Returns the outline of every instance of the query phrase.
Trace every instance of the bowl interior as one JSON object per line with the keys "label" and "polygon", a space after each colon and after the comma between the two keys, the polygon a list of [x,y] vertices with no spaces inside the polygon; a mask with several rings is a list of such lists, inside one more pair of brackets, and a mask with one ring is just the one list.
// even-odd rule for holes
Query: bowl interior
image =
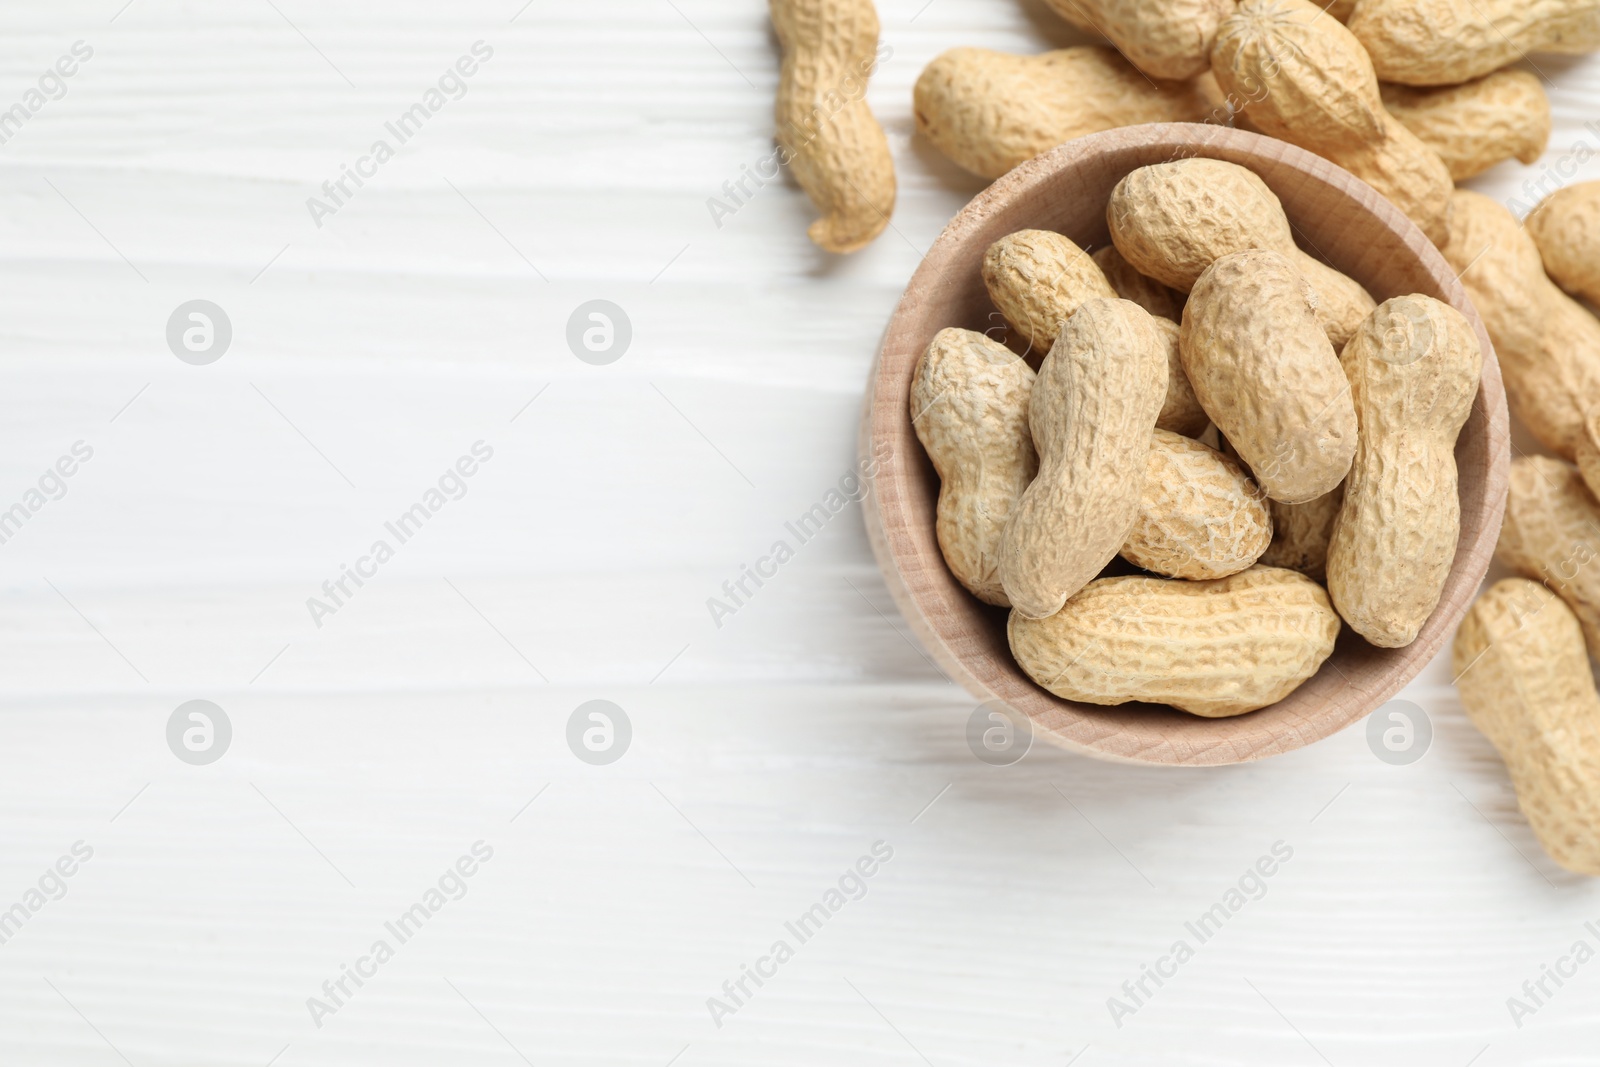
{"label": "bowl interior", "polygon": [[[1506,408],[1498,366],[1480,320],[1444,258],[1411,222],[1370,187],[1329,162],[1277,140],[1230,128],[1190,124],[1159,124],[1114,130],[1075,140],[1011,171],[971,202],[947,227],[916,272],[890,322],[875,368],[863,421],[863,460],[875,455],[867,501],[867,527],[889,587],[914,630],[947,673],[983,701],[998,701],[1024,714],[1047,739],[1103,758],[1162,764],[1218,764],[1245,761],[1297,748],[1341,729],[1370,712],[1417,674],[1440,649],[1477,592],[1498,535],[1509,457]],[[997,238],[1024,228],[1055,229],[1091,251],[1109,242],[1104,210],[1115,183],[1134,168],[1191,155],[1237,162],[1254,170],[1279,197],[1303,249],[1359,280],[1379,302],[1394,296],[1422,292],[1462,310],[1478,332],[1485,356],[1480,390],[1456,448],[1462,521],[1458,551],[1439,605],[1414,643],[1402,649],[1374,649],[1347,628],[1319,673],[1273,707],[1230,719],[1204,719],[1146,703],[1103,707],[1059,699],[1033,683],[1012,660],[1005,637],[1005,610],[982,604],[955,581],[942,559],[933,531],[938,480],[911,427],[907,399],[916,362],[938,329],[955,326],[984,331],[1000,322],[979,275],[982,253]]]}

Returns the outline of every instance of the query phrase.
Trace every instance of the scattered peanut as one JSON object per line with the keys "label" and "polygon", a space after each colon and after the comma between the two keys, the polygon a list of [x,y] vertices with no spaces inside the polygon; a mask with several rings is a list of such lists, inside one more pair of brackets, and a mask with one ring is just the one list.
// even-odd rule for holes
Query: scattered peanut
{"label": "scattered peanut", "polygon": [[770,14],[783,54],[775,107],[779,143],[792,165],[795,177],[822,215],[807,231],[813,242],[832,253],[854,252],[872,241],[887,226],[897,194],[892,161],[885,135],[864,100],[866,80],[875,68],[879,23],[871,0],[769,0]]}
{"label": "scattered peanut", "polygon": [[[1036,366],[1051,348],[1063,324],[1085,300],[1118,296],[1093,260],[1070,239],[1051,231],[1023,230],[1000,239],[987,249],[981,269],[987,290],[998,309],[1028,345],[1025,357]],[[1203,431],[1208,420],[1182,370],[1178,347],[1178,329],[1172,321],[1158,318],[1155,325],[1161,332],[1168,359],[1169,379],[1157,427],[1193,436]]]}
{"label": "scattered peanut", "polygon": [[1491,72],[1539,51],[1578,53],[1600,48],[1600,4],[1593,0],[1358,0],[1348,28],[1365,48],[1379,76],[1385,81],[1421,86],[1457,84]]}
{"label": "scattered peanut", "polygon": [[1340,354],[1357,416],[1357,447],[1331,537],[1326,563],[1327,588],[1337,610],[1354,630],[1378,647],[1403,647],[1413,641],[1437,605],[1455,556],[1461,525],[1454,446],[1477,392],[1482,355],[1476,333],[1461,313],[1434,298],[1418,295],[1393,298],[1378,307]]}
{"label": "scattered peanut", "polygon": [[1527,218],[1527,229],[1538,249],[1548,275],[1562,288],[1595,304],[1600,304],[1600,181],[1588,181],[1567,186],[1543,200]]}
{"label": "scattered peanut", "polygon": [[1146,570],[1172,578],[1215,579],[1242,571],[1255,563],[1272,539],[1272,526],[1264,495],[1238,463],[1205,445],[1179,434],[1159,429],[1154,432],[1137,518],[1120,553],[1124,559]]}
{"label": "scattered peanut", "polygon": [[1029,423],[1040,462],[1039,472],[1017,502],[1002,534],[999,571],[1005,592],[1017,613],[1032,619],[1054,614],[1120,552],[1136,519],[1154,425],[1160,410],[1168,371],[1156,321],[1134,303],[1117,299],[1095,299],[1084,302],[1066,323],[1038,375],[1029,404]]}
{"label": "scattered peanut", "polygon": [[1060,697],[1097,704],[1118,704],[1136,700],[1165,703],[1200,716],[1223,717],[1246,713],[1277,702],[1314,674],[1332,652],[1341,624],[1322,588],[1294,571],[1256,566],[1227,578],[1197,582],[1144,577],[1118,577],[1093,580],[1056,615],[1034,621],[1013,610],[1008,625],[1009,644],[1018,663],[1035,682]]}
{"label": "scattered peanut", "polygon": [[1515,458],[1511,464],[1506,512],[1495,559],[1521,576],[1543,582],[1551,591],[1562,598],[1577,617],[1592,655],[1600,655],[1600,507],[1574,466],[1551,457],[1531,456]]}
{"label": "scattered peanut", "polygon": [[1114,189],[1107,207],[1108,225],[1117,249],[1138,271],[1181,292],[1189,292],[1203,272],[1221,256],[1250,249],[1268,249],[1286,256],[1317,292],[1316,315],[1334,346],[1343,346],[1375,304],[1360,284],[1300,251],[1278,199],[1255,173],[1235,164],[1204,158],[1193,158],[1139,168],[1128,174]]}
{"label": "scattered peanut", "polygon": [[1544,272],[1537,247],[1509,212],[1496,201],[1477,193],[1461,190],[1455,193],[1448,240],[1440,249],[1460,277],[1485,324],[1503,372],[1509,408],[1547,448],[1568,459],[1573,458],[1586,407],[1600,396],[1600,321],[1553,284]]}
{"label": "scattered peanut", "polygon": [[996,178],[1018,164],[1076,137],[1122,126],[1155,122],[1202,121],[1218,110],[1221,101],[1200,82],[1152,82],[1112,49],[1084,45],[1027,57],[974,48],[955,48],[937,57],[921,72],[914,89],[915,126],[943,154],[962,167],[985,178]]}
{"label": "scattered peanut", "polygon": [[1183,297],[1158,281],[1138,272],[1113,245],[1106,245],[1094,252],[1092,258],[1118,296],[1137,303],[1153,316],[1176,322],[1180,321]]}
{"label": "scattered peanut", "polygon": [[939,331],[917,365],[910,398],[912,423],[940,478],[936,532],[941,551],[954,576],[985,603],[1008,606],[998,573],[998,552],[1002,530],[1016,500],[1036,474],[1037,460],[1027,426],[1028,399],[1035,377],[1033,370],[1006,347],[974,331],[951,328]]}
{"label": "scattered peanut", "polygon": [[1468,715],[1504,758],[1521,808],[1541,846],[1564,868],[1590,875],[1600,875],[1600,705],[1579,627],[1570,610],[1535,582],[1515,578],[1498,581],[1469,610],[1456,634],[1452,658],[1457,687]]}
{"label": "scattered peanut", "polygon": [[1380,86],[1384,107],[1444,161],[1453,180],[1460,181],[1480,173],[1505,160],[1515,158],[1528,165],[1536,162],[1545,150],[1551,130],[1550,103],[1537,76],[1521,70],[1504,69],[1460,85],[1432,88],[1418,88],[1385,83]]}
{"label": "scattered peanut", "polygon": [[1101,34],[1145,74],[1157,79],[1182,79],[1196,77],[1209,69],[1209,52],[1220,21],[1233,10],[1235,0],[1045,0],[1053,11],[1079,29]]}
{"label": "scattered peanut", "polygon": [[1356,417],[1347,381],[1332,347],[1313,314],[1315,295],[1289,259],[1272,251],[1253,250],[1220,257],[1197,280],[1184,311],[1180,342],[1184,369],[1205,411],[1249,467],[1268,496],[1286,503],[1303,503],[1331,491],[1348,473],[1357,445]]}
{"label": "scattered peanut", "polygon": [[1324,156],[1369,183],[1415,221],[1435,242],[1444,239],[1453,183],[1443,160],[1383,108],[1375,72],[1363,48],[1350,31],[1309,0],[1247,0],[1220,25],[1212,55],[1213,69],[1220,86],[1231,98],[1248,101],[1243,109],[1253,125],[1265,133]]}

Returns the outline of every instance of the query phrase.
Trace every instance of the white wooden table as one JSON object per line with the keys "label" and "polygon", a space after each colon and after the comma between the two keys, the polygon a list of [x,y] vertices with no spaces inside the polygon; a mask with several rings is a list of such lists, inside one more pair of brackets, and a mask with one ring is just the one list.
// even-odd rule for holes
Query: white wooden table
{"label": "white wooden table", "polygon": [[[1600,964],[1585,965],[1518,1027],[1506,1002],[1581,939],[1600,949],[1600,890],[1553,867],[1527,832],[1496,756],[1464,719],[1440,662],[1405,692],[1433,721],[1432,749],[1409,767],[1381,763],[1359,729],[1260,765],[1185,774],[1105,765],[1042,748],[1004,769],[976,761],[964,740],[971,701],[930,666],[887,600],[853,504],[718,627],[705,605],[852,467],[856,415],[873,349],[899,290],[942,225],[980,187],[911,136],[910,84],[932,55],[961,43],[1027,52],[1074,40],[1038,2],[884,0],[888,60],[870,88],[900,168],[894,229],[853,259],[828,259],[803,237],[812,209],[792,183],[772,182],[717,226],[706,201],[768,152],[776,56],[762,4],[711,0],[389,2],[67,0],[0,11],[0,111],[20,101],[78,40],[92,50],[0,147],[0,510],[23,504],[2,545],[0,903],[0,932],[0,1063],[76,1067],[548,1064],[712,1065],[1589,1064],[1600,1034]],[[1474,185],[1506,199],[1584,144],[1574,177],[1600,177],[1600,64],[1542,56],[1559,122],[1544,165],[1505,165]],[[632,745],[611,765],[583,763],[567,746],[568,717],[590,699],[625,709]],[[233,337],[216,362],[191,366],[168,349],[168,317],[191,299],[223,308]],[[222,707],[233,735],[220,759],[191,766],[168,749],[168,719],[191,699]],[[591,299],[623,308],[633,335],[620,359],[596,366],[568,349],[568,317]],[[1292,856],[1203,942],[1188,929],[1277,844]],[[333,204],[321,189],[349,165],[369,175]],[[493,453],[467,479],[445,476],[479,442]],[[46,474],[80,442],[93,453],[66,479]],[[827,918],[803,941],[786,926],[820,903]],[[421,102],[404,146],[386,127]],[[423,503],[403,543],[384,526]],[[380,138],[399,152],[363,163]]]}

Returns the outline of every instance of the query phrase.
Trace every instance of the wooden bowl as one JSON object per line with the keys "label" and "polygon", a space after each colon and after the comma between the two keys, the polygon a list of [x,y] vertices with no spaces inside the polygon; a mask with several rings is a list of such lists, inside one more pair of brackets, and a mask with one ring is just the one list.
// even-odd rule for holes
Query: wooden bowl
{"label": "wooden bowl", "polygon": [[[859,446],[869,476],[864,515],[874,551],[895,601],[926,648],[945,671],[981,701],[998,701],[1027,716],[1037,733],[1072,750],[1107,759],[1155,764],[1212,765],[1247,761],[1295,749],[1330,735],[1367,715],[1414,677],[1442,647],[1479,589],[1500,529],[1509,462],[1507,411],[1499,368],[1481,322],[1451,268],[1418,228],[1372,188],[1326,160],[1283,142],[1231,128],[1194,124],[1152,124],[1078,138],[1012,170],[975,198],[941,234],[911,280],[890,322],[873,371]],[[1005,634],[1006,610],[982,604],[959,584],[945,565],[935,535],[936,475],[911,426],[907,401],[916,362],[941,327],[987,330],[998,322],[979,273],[985,248],[1004,235],[1029,227],[1059,231],[1089,250],[1109,242],[1104,210],[1115,183],[1138,166],[1199,155],[1238,163],[1256,172],[1279,197],[1303,248],[1360,281],[1378,301],[1419,292],[1452,304],[1473,323],[1485,352],[1480,389],[1457,445],[1461,523],[1460,543],[1439,604],[1414,643],[1402,649],[1375,649],[1346,627],[1333,654],[1316,675],[1279,703],[1243,716],[1208,720],[1154,704],[1092,705],[1059,699],[1033,683],[1012,659]]]}

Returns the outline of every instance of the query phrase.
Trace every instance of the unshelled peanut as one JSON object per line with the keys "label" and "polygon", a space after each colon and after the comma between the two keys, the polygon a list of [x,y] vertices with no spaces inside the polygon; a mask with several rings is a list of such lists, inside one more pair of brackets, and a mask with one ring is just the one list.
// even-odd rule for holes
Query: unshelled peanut
{"label": "unshelled peanut", "polygon": [[1390,299],[1379,306],[1343,350],[1340,360],[1350,385],[1358,429],[1355,459],[1347,476],[1326,559],[1327,590],[1342,618],[1372,645],[1393,648],[1411,644],[1436,607],[1455,558],[1461,520],[1454,446],[1477,392],[1483,354],[1475,331],[1459,311],[1429,296],[1413,295]]}
{"label": "unshelled peanut", "polygon": [[1359,0],[1347,25],[1364,47],[1380,77],[1387,82],[1424,86],[1457,84],[1491,72],[1540,51],[1579,53],[1600,48],[1600,3],[1595,0]]}
{"label": "unshelled peanut", "polygon": [[1204,82],[1153,82],[1114,51],[1100,46],[1079,46],[1027,57],[974,48],[956,48],[941,54],[923,70],[914,87],[915,127],[943,154],[969,172],[995,179],[1018,164],[1076,137],[1123,126],[1157,122],[1201,121],[1218,113],[1226,117],[1226,108]]}
{"label": "unshelled peanut", "polygon": [[1520,456],[1511,461],[1506,512],[1495,554],[1497,561],[1519,575],[1540,581],[1565,601],[1580,623],[1591,653],[1600,657],[1600,508],[1575,466],[1547,456]]}
{"label": "unshelled peanut", "polygon": [[1009,645],[1019,665],[1038,685],[1065,699],[1105,705],[1137,701],[1164,703],[1199,716],[1222,717],[1246,713],[1276,703],[1313,675],[1332,652],[1341,622],[1321,587],[1296,571],[1257,566],[1228,577],[1203,582],[1144,577],[1116,577],[1093,580],[1056,615],[1033,621],[1013,611],[1008,624]]}
{"label": "unshelled peanut", "polygon": [[1323,584],[1326,579],[1326,559],[1334,523],[1343,500],[1343,483],[1330,492],[1305,503],[1291,504],[1268,500],[1273,526],[1273,540],[1259,560],[1262,564],[1296,570]]}
{"label": "unshelled peanut", "polygon": [[1539,843],[1559,865],[1582,874],[1600,875],[1600,704],[1577,622],[1570,611],[1548,591],[1532,581],[1515,578],[1498,581],[1468,611],[1453,642],[1452,664],[1466,714],[1504,758],[1522,811]]}
{"label": "unshelled peanut", "polygon": [[[1025,358],[1036,367],[1049,351],[1064,323],[1086,299],[1114,297],[1118,295],[1092,259],[1067,237],[1050,231],[1024,230],[1003,237],[987,248],[981,271],[989,295],[1006,320],[1017,330],[1026,345]],[[1192,436],[1201,433],[1209,422],[1181,368],[1176,323],[1160,318],[1155,324],[1161,332],[1168,360],[1169,380],[1157,427]]]}
{"label": "unshelled peanut", "polygon": [[1087,299],[1118,296],[1092,258],[1070,239],[1058,233],[1041,230],[1022,230],[998,239],[986,251],[980,271],[991,299],[1009,324],[1017,330],[1037,364],[1049,350],[1065,321]]}
{"label": "unshelled peanut", "polygon": [[1506,208],[1484,195],[1459,189],[1454,196],[1449,239],[1440,250],[1459,275],[1490,336],[1502,371],[1510,411],[1550,450],[1568,459],[1573,458],[1584,413],[1600,394],[1600,321],[1548,279],[1533,241]]}
{"label": "unshelled peanut", "polygon": [[1179,434],[1157,429],[1153,438],[1137,517],[1121,552],[1122,558],[1147,571],[1173,578],[1216,579],[1242,571],[1255,563],[1272,539],[1272,524],[1264,495],[1238,463],[1206,445]]}
{"label": "unshelled peanut", "polygon": [[1432,88],[1420,88],[1384,83],[1380,86],[1384,107],[1444,161],[1453,180],[1460,181],[1476,175],[1505,160],[1515,158],[1526,164],[1534,164],[1546,149],[1551,129],[1550,102],[1538,77],[1524,70],[1504,69],[1460,85]]}
{"label": "unshelled peanut", "polygon": [[1186,294],[1212,262],[1227,254],[1252,249],[1269,249],[1287,257],[1317,292],[1316,315],[1334,346],[1343,346],[1375,304],[1369,293],[1355,281],[1302,252],[1295,243],[1291,227],[1276,196],[1259,177],[1247,168],[1220,160],[1194,158],[1137,168],[1115,186],[1106,210],[1110,233],[1119,252],[1140,272]]}
{"label": "unshelled peanut", "polygon": [[1600,180],[1575,183],[1559,190],[1539,203],[1526,221],[1527,230],[1537,247],[1548,275],[1562,288],[1587,300],[1592,304],[1600,304]]}
{"label": "unshelled peanut", "polygon": [[1084,302],[1067,322],[1038,374],[1029,402],[1029,423],[1040,464],[1038,473],[1017,502],[1002,534],[999,570],[1005,593],[1016,612],[1027,618],[1042,618],[1054,614],[1120,552],[1136,519],[1155,422],[1161,408],[1168,370],[1156,321],[1137,305],[1120,299],[1095,299]]}
{"label": "unshelled peanut", "polygon": [[1582,424],[1575,451],[1575,462],[1586,485],[1593,496],[1600,500],[1600,405],[1590,409]]}
{"label": "unshelled peanut", "polygon": [[1220,21],[1233,10],[1235,0],[1045,0],[1049,7],[1078,29],[1101,34],[1145,74],[1155,79],[1183,79],[1197,76],[1209,69],[1209,51]]}
{"label": "unshelled peanut", "polygon": [[940,331],[919,361],[913,380],[910,401],[912,424],[941,480],[936,513],[936,534],[943,556],[955,577],[978,598],[990,604],[1008,606],[998,574],[999,539],[1016,500],[1033,478],[1038,466],[1027,423],[1028,398],[1035,378],[1034,370],[1006,347],[975,331],[949,328]]}
{"label": "unshelled peanut", "polygon": [[1108,244],[1095,251],[1092,258],[1118,296],[1137,303],[1153,316],[1176,322],[1180,320],[1183,300],[1182,296],[1160,282],[1137,271],[1113,245]]}
{"label": "unshelled peanut", "polygon": [[769,0],[770,15],[783,53],[776,100],[777,138],[796,178],[823,216],[807,230],[813,242],[829,252],[852,252],[865,246],[887,226],[896,198],[895,176],[887,139],[864,100],[868,76],[876,69],[879,22],[871,0]]}
{"label": "unshelled peanut", "polygon": [[1184,312],[1180,344],[1184,369],[1206,413],[1247,465],[1268,497],[1288,503],[1303,503],[1331,491],[1348,473],[1357,445],[1356,417],[1346,376],[1314,312],[1315,294],[1288,258],[1273,251],[1253,250],[1223,256],[1208,267],[1194,286]]}
{"label": "unshelled peanut", "polygon": [[1244,0],[1236,12],[1222,22],[1212,54],[1213,70],[1222,89],[1233,99],[1246,101],[1243,111],[1258,130],[1330,159],[1374,187],[1408,215],[1434,242],[1444,239],[1453,183],[1443,159],[1383,108],[1376,74],[1363,48],[1350,31],[1310,0]]}

